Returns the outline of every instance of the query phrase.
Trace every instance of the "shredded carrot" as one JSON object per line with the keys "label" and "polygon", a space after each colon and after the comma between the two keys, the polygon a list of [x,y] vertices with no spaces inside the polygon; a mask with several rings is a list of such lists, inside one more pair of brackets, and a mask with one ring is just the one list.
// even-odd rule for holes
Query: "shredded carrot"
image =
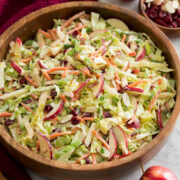
{"label": "shredded carrot", "polygon": [[165,105],[168,111],[170,112],[170,109],[168,101],[167,103],[166,101]]}
{"label": "shredded carrot", "polygon": [[34,100],[38,100],[39,99],[38,96],[34,95],[36,94],[31,94],[31,96]]}
{"label": "shredded carrot", "polygon": [[32,85],[36,87],[40,86],[26,75],[24,75],[25,79]]}
{"label": "shredded carrot", "polygon": [[12,116],[12,113],[10,113],[5,111],[0,113],[0,117],[8,117]]}
{"label": "shredded carrot", "polygon": [[122,42],[124,43],[126,38],[126,34],[124,34],[121,41]]}
{"label": "shredded carrot", "polygon": [[162,82],[162,78],[166,76],[166,74],[165,74],[162,76],[163,77],[158,80],[158,83],[160,86]]}
{"label": "shredded carrot", "polygon": [[39,29],[38,32],[39,32],[45,37],[49,39],[53,40],[51,36],[48,32],[42,31],[44,30]]}
{"label": "shredded carrot", "polygon": [[20,61],[24,63],[27,63],[32,60],[32,59],[35,55],[34,53],[33,55],[25,59],[21,59]]}
{"label": "shredded carrot", "polygon": [[91,77],[91,74],[88,68],[86,67],[84,68],[79,69],[86,75],[90,77]]}
{"label": "shredded carrot", "polygon": [[14,81],[15,80],[11,80],[9,84],[10,87],[13,83]]}
{"label": "shredded carrot", "polygon": [[84,155],[79,158],[75,163],[75,164],[79,164],[81,160],[82,160],[90,156],[91,154],[92,153],[88,153]]}
{"label": "shredded carrot", "polygon": [[46,71],[47,74],[48,72],[48,74],[53,72],[56,71],[62,70],[66,70],[66,67],[54,67],[56,68],[52,68]]}
{"label": "shredded carrot", "polygon": [[114,73],[115,77],[115,81],[117,89],[120,90],[121,88],[118,82],[119,80],[120,82],[120,79],[117,72]]}
{"label": "shredded carrot", "polygon": [[129,53],[130,58],[131,56],[135,56],[136,54],[136,52],[131,52],[133,53]]}
{"label": "shredded carrot", "polygon": [[132,70],[132,73],[136,74],[140,73],[140,69],[138,68],[136,68]]}
{"label": "shredded carrot", "polygon": [[62,99],[65,103],[67,99],[66,98],[63,94],[60,94],[61,99]]}
{"label": "shredded carrot", "polygon": [[154,105],[161,91],[159,90],[152,100],[151,101],[149,108],[149,112],[151,112],[152,108]]}
{"label": "shredded carrot", "polygon": [[52,30],[48,30],[49,33],[54,41],[57,40],[57,37],[54,31]]}
{"label": "shredded carrot", "polygon": [[75,16],[73,16],[62,25],[61,28],[62,30],[67,27],[76,19],[80,17],[85,14],[85,11],[83,11],[79,13],[74,15]]}
{"label": "shredded carrot", "polygon": [[68,35],[69,33],[69,35],[73,33],[74,31],[78,31],[86,27],[86,25],[82,25],[80,26],[75,28],[67,32]]}
{"label": "shredded carrot", "polygon": [[76,75],[80,75],[78,74],[82,73],[78,70],[74,71],[70,71],[70,74]]}
{"label": "shredded carrot", "polygon": [[94,121],[94,117],[84,117],[80,119],[84,120],[83,121],[87,120],[88,121]]}
{"label": "shredded carrot", "polygon": [[63,73],[61,78],[65,78],[66,76],[66,74],[69,69],[69,67],[66,67]]}
{"label": "shredded carrot", "polygon": [[96,135],[97,140],[98,138],[106,148],[109,149],[109,145],[107,143],[96,131],[92,130],[92,133],[95,137]]}
{"label": "shredded carrot", "polygon": [[34,111],[27,105],[21,102],[20,104],[27,110],[30,112]]}
{"label": "shredded carrot", "polygon": [[130,87],[136,86],[142,83],[147,83],[149,81],[145,80],[138,80],[138,81],[127,85]]}
{"label": "shredded carrot", "polygon": [[43,75],[48,81],[52,80],[48,73],[45,71],[41,69],[41,71]]}
{"label": "shredded carrot", "polygon": [[103,57],[105,61],[106,61],[108,65],[113,65],[111,66],[117,67],[115,64],[106,57]]}
{"label": "shredded carrot", "polygon": [[50,140],[60,136],[67,135],[69,135],[74,133],[76,133],[72,131],[68,131],[66,132],[62,132],[51,134],[49,137]]}
{"label": "shredded carrot", "polygon": [[94,152],[92,155],[92,164],[96,164],[96,154]]}

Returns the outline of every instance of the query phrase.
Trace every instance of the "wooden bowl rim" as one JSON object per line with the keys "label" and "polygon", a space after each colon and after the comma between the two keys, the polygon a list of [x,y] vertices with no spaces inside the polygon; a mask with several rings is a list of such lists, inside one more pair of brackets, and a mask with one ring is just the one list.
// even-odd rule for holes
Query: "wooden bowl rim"
{"label": "wooden bowl rim", "polygon": [[169,28],[158,24],[149,18],[146,13],[143,6],[144,4],[144,0],[139,0],[139,7],[144,17],[151,21],[152,22],[157,26],[162,29],[166,30],[167,31],[172,31],[170,32],[177,31],[175,32],[180,31],[180,27],[173,28]]}
{"label": "wooden bowl rim", "polygon": [[[38,163],[41,163],[41,165],[48,166],[52,168],[57,168],[67,170],[91,171],[107,169],[122,165],[127,164],[136,160],[138,160],[145,154],[153,149],[157,144],[168,136],[172,130],[176,122],[179,112],[178,108],[180,107],[180,79],[177,75],[177,88],[176,103],[174,109],[170,118],[166,125],[158,135],[149,143],[142,148],[128,156],[121,159],[111,161],[93,165],[93,164],[84,165],[74,164],[70,164],[53,160],[48,159],[41,156],[37,154],[22,146],[13,139],[1,124],[0,127],[0,138],[3,142],[17,151],[24,156]],[[154,24],[149,25],[149,21],[135,12],[129,10],[116,5],[109,4],[97,2],[71,2],[54,5],[35,11],[24,17],[18,21],[10,27],[1,35],[0,40],[0,45],[1,47],[3,42],[2,40],[7,38],[9,32],[13,33],[20,28],[23,24],[28,23],[25,21],[26,17],[30,21],[46,13],[65,8],[82,7],[91,7],[102,8],[110,10],[117,12],[121,12],[125,14],[131,14],[132,17],[136,17],[142,24],[144,24],[153,32],[159,33],[162,37],[162,42],[169,44],[171,48],[171,52],[172,58],[176,67],[179,65],[178,59],[179,59],[175,49],[165,34],[160,31]],[[180,70],[177,68],[177,74],[180,75]]]}

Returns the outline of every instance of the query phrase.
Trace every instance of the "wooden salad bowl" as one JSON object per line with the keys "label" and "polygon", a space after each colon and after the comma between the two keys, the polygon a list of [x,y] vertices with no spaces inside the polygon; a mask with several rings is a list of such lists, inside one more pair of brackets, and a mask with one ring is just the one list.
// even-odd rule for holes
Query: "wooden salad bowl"
{"label": "wooden salad bowl", "polygon": [[3,60],[8,52],[10,41],[15,40],[18,35],[24,41],[33,37],[38,29],[47,29],[53,26],[53,18],[67,18],[80,11],[84,10],[87,12],[92,12],[92,11],[100,13],[103,18],[118,18],[122,20],[132,29],[138,32],[144,32],[151,36],[152,39],[163,51],[169,66],[175,70],[172,75],[176,81],[176,87],[177,93],[175,106],[171,116],[165,127],[161,131],[152,141],[136,152],[124,158],[99,164],[80,165],[78,164],[70,164],[48,159],[34,153],[17,143],[9,134],[1,124],[0,127],[0,141],[11,155],[19,161],[25,166],[35,172],[53,179],[67,179],[65,180],[74,179],[72,180],[81,179],[85,180],[90,179],[96,179],[100,180],[113,179],[117,177],[121,177],[126,174],[130,173],[134,168],[140,167],[139,161],[145,163],[158,153],[167,139],[175,124],[178,117],[180,104],[180,66],[178,56],[173,46],[168,38],[153,23],[136,13],[126,9],[115,5],[93,2],[69,2],[71,3],[60,4],[47,7],[34,12],[21,19],[4,32],[0,38],[0,59]]}
{"label": "wooden salad bowl", "polygon": [[150,21],[152,22],[159,28],[167,35],[172,37],[179,36],[180,34],[180,27],[175,28],[171,28],[160,25],[151,20],[148,16],[145,11],[144,4],[144,0],[139,0],[139,12],[146,18]]}

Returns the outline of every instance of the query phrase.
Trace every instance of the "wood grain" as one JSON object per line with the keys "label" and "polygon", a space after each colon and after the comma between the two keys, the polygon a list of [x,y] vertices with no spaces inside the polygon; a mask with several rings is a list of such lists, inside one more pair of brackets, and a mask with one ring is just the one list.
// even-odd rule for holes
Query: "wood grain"
{"label": "wood grain", "polygon": [[180,34],[180,27],[174,28],[170,28],[163,26],[160,25],[151,20],[147,15],[144,9],[144,0],[139,0],[139,12],[146,18],[151,22],[153,23],[159,28],[166,34],[170,37],[172,37],[179,36]]}
{"label": "wood grain", "polygon": [[180,77],[179,60],[176,52],[173,46],[165,34],[160,31],[155,25],[145,18],[136,13],[115,5],[93,2],[72,2],[68,3],[50,6],[34,12],[23,18],[10,27],[0,38],[0,59],[4,59],[8,50],[8,44],[18,36],[24,41],[34,36],[36,31],[41,28],[46,30],[52,26],[54,18],[67,18],[78,12],[84,10],[88,12],[94,11],[100,13],[103,18],[118,18],[122,20],[132,29],[138,32],[144,32],[151,36],[152,40],[163,50],[169,66],[175,70],[172,74],[176,81],[176,91],[177,89],[176,103],[172,114],[166,126],[162,130],[151,142],[141,149],[131,155],[121,159],[103,163],[94,165],[87,165],[69,164],[47,159],[36,154],[27,149],[16,142],[13,139],[6,131],[3,126],[0,125],[0,141],[13,156],[24,165],[30,169],[42,175],[44,175],[54,179],[64,179],[68,180],[73,179],[73,180],[80,179],[86,180],[91,179],[106,180],[115,178],[131,172],[134,169],[139,168],[139,158],[144,163],[148,161],[159,152],[161,148],[166,141],[176,122],[179,113],[180,101]]}

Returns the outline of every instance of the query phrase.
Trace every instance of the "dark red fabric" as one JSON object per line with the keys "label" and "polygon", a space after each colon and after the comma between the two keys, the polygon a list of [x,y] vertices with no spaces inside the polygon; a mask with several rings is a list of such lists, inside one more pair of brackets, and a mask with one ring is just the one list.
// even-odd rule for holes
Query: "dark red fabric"
{"label": "dark red fabric", "polygon": [[[24,16],[34,11],[47,6],[59,3],[68,2],[74,0],[0,0],[0,34],[1,34],[12,24]],[[90,0],[93,1],[98,1],[96,0]],[[81,0],[84,1],[88,1],[86,0]]]}

